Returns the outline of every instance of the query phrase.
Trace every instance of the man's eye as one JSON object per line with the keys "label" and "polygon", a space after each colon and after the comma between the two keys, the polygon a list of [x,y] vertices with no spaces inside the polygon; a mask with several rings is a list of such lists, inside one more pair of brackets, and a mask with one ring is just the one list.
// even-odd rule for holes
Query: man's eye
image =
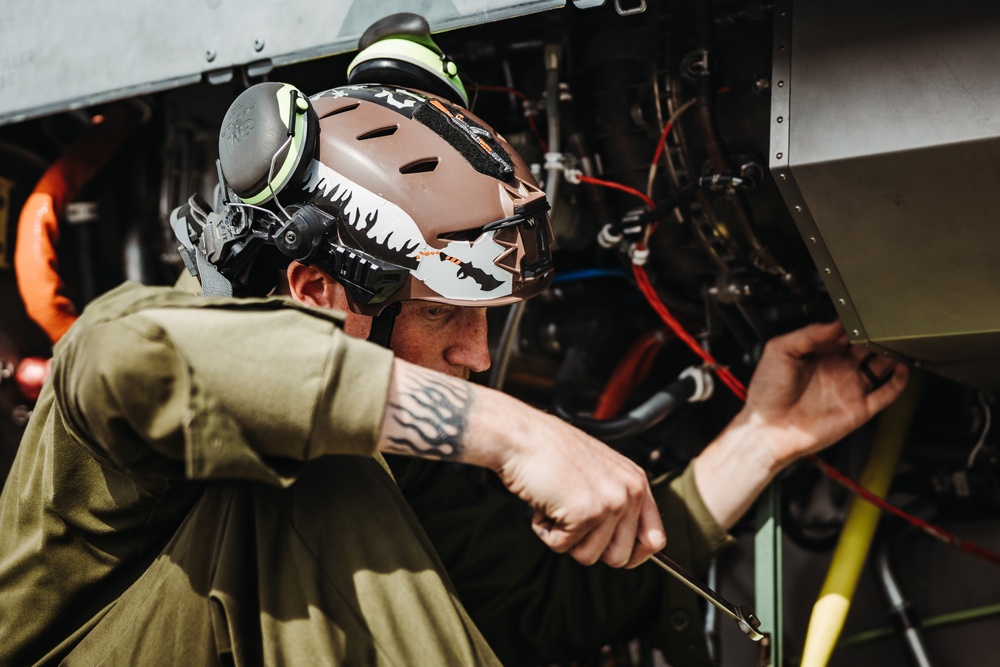
{"label": "man's eye", "polygon": [[445,307],[439,306],[433,306],[425,308],[425,313],[428,317],[433,318],[439,318],[447,314],[448,310],[450,310]]}

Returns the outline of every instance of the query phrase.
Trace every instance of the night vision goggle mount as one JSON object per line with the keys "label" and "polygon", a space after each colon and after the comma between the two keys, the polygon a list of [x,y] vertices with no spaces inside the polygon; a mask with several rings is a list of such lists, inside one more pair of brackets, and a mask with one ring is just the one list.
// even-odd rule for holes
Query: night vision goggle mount
{"label": "night vision goggle mount", "polygon": [[171,213],[171,225],[181,244],[178,249],[189,273],[200,278],[205,296],[231,296],[245,293],[251,262],[265,245],[273,245],[285,258],[320,267],[341,283],[358,304],[377,305],[384,302],[404,285],[409,269],[374,257],[360,250],[340,244],[336,218],[308,204],[288,210],[289,218],[284,221],[269,210],[232,202],[228,197],[221,202],[221,213],[215,211],[200,195],[196,194]]}
{"label": "night vision goggle mount", "polygon": [[376,305],[384,302],[404,285],[409,274],[409,269],[374,257],[358,249],[347,247],[339,242],[336,218],[315,207],[307,205],[296,209],[287,222],[274,232],[273,243],[284,256],[302,263],[319,266],[342,284],[356,302],[365,305]]}

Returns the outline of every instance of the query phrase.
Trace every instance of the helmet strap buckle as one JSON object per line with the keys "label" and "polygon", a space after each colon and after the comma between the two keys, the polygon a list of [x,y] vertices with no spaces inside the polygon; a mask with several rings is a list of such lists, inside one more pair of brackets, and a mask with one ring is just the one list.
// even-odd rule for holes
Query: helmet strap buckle
{"label": "helmet strap buckle", "polygon": [[401,306],[399,302],[394,302],[383,308],[379,314],[373,317],[370,332],[367,340],[388,349],[390,345],[393,330],[396,317],[401,310]]}

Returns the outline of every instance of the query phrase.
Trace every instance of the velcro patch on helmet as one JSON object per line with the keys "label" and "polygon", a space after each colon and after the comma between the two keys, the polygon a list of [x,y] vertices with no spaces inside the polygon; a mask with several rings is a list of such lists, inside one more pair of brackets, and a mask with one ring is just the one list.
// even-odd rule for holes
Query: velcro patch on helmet
{"label": "velcro patch on helmet", "polygon": [[514,168],[510,156],[495,138],[492,132],[483,127],[464,114],[461,109],[439,99],[431,98],[414,112],[413,118],[425,125],[443,138],[454,148],[480,173],[504,181],[514,177]]}

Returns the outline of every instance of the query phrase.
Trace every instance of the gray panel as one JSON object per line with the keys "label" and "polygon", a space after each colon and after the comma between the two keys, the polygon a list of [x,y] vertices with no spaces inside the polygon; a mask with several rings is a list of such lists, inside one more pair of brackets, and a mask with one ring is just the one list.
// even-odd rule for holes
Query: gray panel
{"label": "gray panel", "polygon": [[932,370],[982,386],[1000,386],[1000,309],[1000,112],[1000,5],[992,1],[964,0],[957,2],[812,1],[776,4],[775,47],[774,87],[771,166],[783,195],[853,339],[921,362]]}
{"label": "gray panel", "polygon": [[0,16],[0,124],[16,122],[30,117],[197,82],[206,74],[217,81],[230,78],[234,67],[250,66],[261,74],[276,66],[352,51],[364,29],[378,18],[401,11],[423,12],[435,32],[557,8],[565,5],[565,0],[347,0],[314,1],[210,0],[134,1],[108,0],[7,0]]}

